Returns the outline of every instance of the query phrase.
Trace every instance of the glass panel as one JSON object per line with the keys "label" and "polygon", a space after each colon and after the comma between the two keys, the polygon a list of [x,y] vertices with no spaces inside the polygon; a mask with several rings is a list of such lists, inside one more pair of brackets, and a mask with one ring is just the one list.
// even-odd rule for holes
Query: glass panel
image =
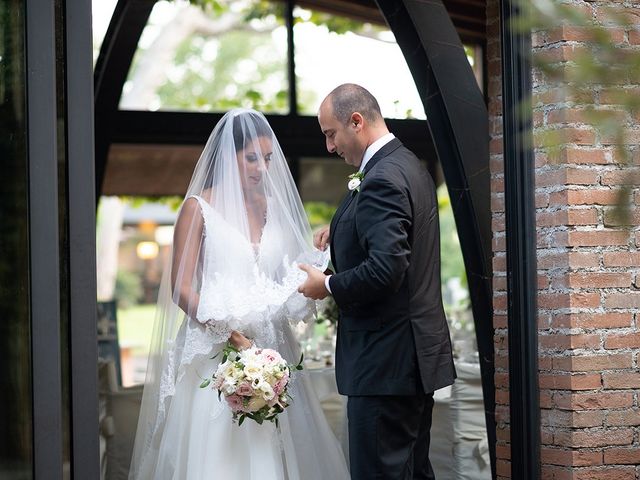
{"label": "glass panel", "polygon": [[3,187],[0,192],[0,282],[0,384],[0,479],[32,479],[33,463],[32,440],[31,366],[28,259],[29,255],[27,189],[28,185],[26,144],[25,49],[24,41],[25,29],[24,4],[18,0],[11,0],[0,3],[0,129],[0,157],[2,161]]}
{"label": "glass panel", "polygon": [[180,2],[156,2],[140,40],[127,81],[124,86],[120,103],[120,109],[137,110],[153,110],[225,111],[234,106],[252,107],[265,112],[288,113],[287,45],[283,14],[284,4],[247,0],[243,1],[211,2],[216,6],[206,10]]}
{"label": "glass panel", "polygon": [[346,164],[341,158],[302,158],[299,162],[299,174],[298,187],[300,192],[301,198],[305,204],[308,202],[322,202],[335,208],[340,202],[347,192],[347,177],[354,172],[354,168]]}
{"label": "glass panel", "polygon": [[92,0],[92,23],[93,45],[93,63],[95,64],[97,59],[106,33],[117,3],[117,0]]}
{"label": "glass panel", "polygon": [[316,115],[320,103],[326,94],[341,83],[357,83],[368,89],[379,101],[383,116],[390,118],[426,118],[416,87],[405,60],[393,34],[388,29],[337,16],[332,16],[300,8],[294,8],[295,21],[294,32],[296,75],[299,110],[301,114]]}

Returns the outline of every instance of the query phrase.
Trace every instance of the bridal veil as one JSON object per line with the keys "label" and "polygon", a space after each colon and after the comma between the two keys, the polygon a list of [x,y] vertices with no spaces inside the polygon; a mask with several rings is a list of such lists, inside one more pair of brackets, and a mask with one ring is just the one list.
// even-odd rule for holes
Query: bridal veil
{"label": "bridal veil", "polygon": [[[161,282],[145,384],[129,479],[156,478],[155,470],[170,408],[178,385],[187,373],[193,374],[194,366],[214,364],[212,358],[225,342],[232,330],[236,330],[255,340],[258,346],[277,348],[290,363],[296,362],[299,349],[288,325],[313,318],[316,305],[296,292],[306,275],[297,267],[298,263],[316,264],[320,269],[327,265],[326,254],[313,249],[310,227],[284,155],[271,128],[262,114],[251,109],[236,109],[226,113],[214,128],[198,161],[176,221],[172,251]],[[319,415],[317,403],[303,386],[307,380],[301,376],[292,406],[285,413],[279,435],[284,439],[280,447],[289,464],[296,463],[314,473],[306,478],[333,478],[334,472],[323,467],[322,455],[335,456],[336,450]],[[309,429],[321,431],[322,440],[308,436]],[[218,422],[229,422],[230,412],[221,412]],[[270,428],[245,424],[234,429]],[[212,401],[211,409],[222,409],[221,404]],[[289,470],[287,478],[296,478],[295,472]],[[326,453],[318,442],[329,445]],[[176,448],[181,449],[180,440],[176,438]],[[241,457],[228,460],[242,462]],[[186,418],[184,428],[189,428]]]}

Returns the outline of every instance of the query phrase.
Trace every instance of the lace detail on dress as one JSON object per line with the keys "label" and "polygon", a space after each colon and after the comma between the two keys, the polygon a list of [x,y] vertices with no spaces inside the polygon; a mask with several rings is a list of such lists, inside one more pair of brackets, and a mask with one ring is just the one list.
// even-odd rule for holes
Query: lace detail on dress
{"label": "lace detail on dress", "polygon": [[[280,263],[271,260],[271,265],[279,264],[280,282],[273,281],[258,266],[259,261],[250,244],[217,214],[203,198],[194,196],[200,204],[204,222],[204,238],[203,277],[196,319],[186,317],[174,340],[168,346],[167,363],[163,366],[160,380],[158,418],[154,432],[164,423],[169,400],[175,393],[176,386],[183,378],[189,366],[201,358],[211,358],[218,352],[234,330],[241,332],[262,347],[278,349],[284,342],[284,323],[289,322],[294,325],[301,321],[307,322],[315,316],[315,302],[306,298],[297,292],[297,288],[306,279],[306,274],[285,256]],[[233,268],[233,275],[219,272],[229,272],[229,268]],[[277,243],[277,237],[268,240]],[[225,264],[231,260],[232,265]]]}

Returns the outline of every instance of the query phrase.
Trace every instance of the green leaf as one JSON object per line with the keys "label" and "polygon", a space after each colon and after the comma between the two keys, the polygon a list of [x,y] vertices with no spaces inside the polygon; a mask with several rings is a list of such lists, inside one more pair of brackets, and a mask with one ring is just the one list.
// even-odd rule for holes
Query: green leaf
{"label": "green leaf", "polygon": [[240,427],[244,421],[246,417],[244,414],[242,416],[241,414],[238,424]]}
{"label": "green leaf", "polygon": [[200,384],[200,388],[205,388],[209,386],[211,382],[211,380],[210,379],[206,379]]}

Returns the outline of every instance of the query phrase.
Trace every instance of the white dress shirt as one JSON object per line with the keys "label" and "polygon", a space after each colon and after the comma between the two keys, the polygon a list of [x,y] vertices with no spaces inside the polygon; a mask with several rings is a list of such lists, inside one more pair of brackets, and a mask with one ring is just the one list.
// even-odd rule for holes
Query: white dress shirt
{"label": "white dress shirt", "polygon": [[[395,137],[392,133],[387,133],[369,145],[365,151],[359,168],[359,172],[363,172],[366,165],[373,156],[378,151]],[[330,288],[329,279],[331,278],[331,274],[325,277],[325,286],[328,292],[332,293]]]}

